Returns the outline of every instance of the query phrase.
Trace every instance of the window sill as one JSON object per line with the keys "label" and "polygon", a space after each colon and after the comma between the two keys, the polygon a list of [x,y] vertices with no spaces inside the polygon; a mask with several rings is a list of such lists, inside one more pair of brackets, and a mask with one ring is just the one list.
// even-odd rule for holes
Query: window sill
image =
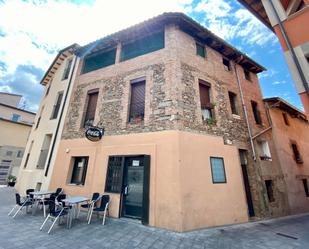
{"label": "window sill", "polygon": [[65,185],[70,186],[83,187],[85,186],[82,184],[81,184],[68,183]]}
{"label": "window sill", "polygon": [[240,120],[241,119],[240,115],[236,114],[232,114],[232,116],[235,120],[236,119]]}
{"label": "window sill", "polygon": [[262,157],[261,155],[260,159],[263,161],[272,161],[272,158],[270,157]]}

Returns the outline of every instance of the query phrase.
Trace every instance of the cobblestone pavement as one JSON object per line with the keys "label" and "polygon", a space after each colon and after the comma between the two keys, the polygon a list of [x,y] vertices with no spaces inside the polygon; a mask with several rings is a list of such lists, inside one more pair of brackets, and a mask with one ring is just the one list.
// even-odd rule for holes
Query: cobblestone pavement
{"label": "cobblestone pavement", "polygon": [[14,219],[7,216],[8,212],[14,206],[14,189],[1,186],[0,191],[0,249],[16,249],[20,248],[43,249],[51,249],[78,248],[82,249],[99,248],[110,248],[114,249],[123,248],[152,248],[156,249],[163,248],[218,248],[222,249],[229,248],[239,249],[244,248],[272,249],[276,248],[285,249],[300,248],[305,249],[309,248],[309,214],[288,217],[264,221],[209,229],[205,229],[186,233],[177,233],[157,228],[147,227],[135,222],[128,220],[108,218],[105,226],[101,226],[101,219],[99,220],[94,217],[93,222],[88,226],[85,221],[85,214],[81,215],[80,220],[74,223],[70,230],[66,229],[65,225],[56,225],[49,236],[46,228],[44,232],[38,230],[43,221],[43,214],[39,211],[34,215],[21,213]]}

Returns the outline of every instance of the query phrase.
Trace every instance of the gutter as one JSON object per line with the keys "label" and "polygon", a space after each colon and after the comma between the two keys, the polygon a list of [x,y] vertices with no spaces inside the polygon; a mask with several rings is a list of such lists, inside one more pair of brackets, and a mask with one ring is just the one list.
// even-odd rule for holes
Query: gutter
{"label": "gutter", "polygon": [[238,73],[236,67],[237,64],[235,62],[234,66],[234,70],[236,75],[237,83],[240,93],[241,101],[244,113],[247,126],[250,142],[251,147],[253,155],[253,160],[256,161],[256,154],[253,141],[253,137],[252,136],[250,124],[248,118],[247,109],[245,103],[242,89]]}
{"label": "gutter", "polygon": [[64,110],[65,106],[67,102],[68,94],[70,90],[73,77],[76,65],[77,59],[78,58],[75,54],[73,66],[69,80],[68,86],[66,91],[61,110],[56,129],[52,145],[49,155],[47,165],[44,176],[47,177],[50,165],[50,164],[53,154],[55,147],[56,142],[58,135],[61,121],[62,121]]}
{"label": "gutter", "polygon": [[274,12],[276,18],[280,29],[284,39],[288,47],[289,51],[291,51],[292,56],[298,72],[304,87],[308,95],[309,93],[309,87],[304,74],[302,70],[299,62],[296,55],[289,38],[280,18],[274,6],[273,1],[274,0],[270,0],[269,2],[273,12]]}

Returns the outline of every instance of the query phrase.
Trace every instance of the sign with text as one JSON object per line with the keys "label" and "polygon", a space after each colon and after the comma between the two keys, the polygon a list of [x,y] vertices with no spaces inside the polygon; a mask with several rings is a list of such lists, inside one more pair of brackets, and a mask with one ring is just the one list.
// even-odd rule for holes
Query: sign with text
{"label": "sign with text", "polygon": [[102,137],[104,134],[104,128],[94,127],[91,127],[87,128],[87,129],[85,133],[86,138],[91,141],[94,142],[99,141]]}

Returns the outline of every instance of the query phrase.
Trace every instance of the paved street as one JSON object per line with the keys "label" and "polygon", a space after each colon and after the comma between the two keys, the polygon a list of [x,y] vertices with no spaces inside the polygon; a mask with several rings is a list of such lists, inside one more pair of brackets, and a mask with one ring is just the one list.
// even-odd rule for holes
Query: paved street
{"label": "paved street", "polygon": [[257,248],[261,249],[276,248],[285,249],[300,248],[304,249],[309,247],[309,214],[283,218],[279,219],[224,227],[210,229],[206,229],[185,233],[177,233],[161,229],[146,227],[140,224],[126,220],[108,218],[105,226],[100,225],[100,221],[94,217],[92,225],[87,225],[82,214],[79,223],[74,223],[71,230],[67,230],[64,225],[55,225],[54,231],[48,236],[46,228],[44,232],[38,230],[43,221],[42,212],[38,212],[34,217],[30,214],[21,213],[14,219],[6,215],[14,204],[14,192],[12,188],[0,187],[0,249],[20,248],[43,249],[82,248],[80,249],[101,248],[152,248],[156,249],[161,248],[233,248],[237,249],[246,248]]}

